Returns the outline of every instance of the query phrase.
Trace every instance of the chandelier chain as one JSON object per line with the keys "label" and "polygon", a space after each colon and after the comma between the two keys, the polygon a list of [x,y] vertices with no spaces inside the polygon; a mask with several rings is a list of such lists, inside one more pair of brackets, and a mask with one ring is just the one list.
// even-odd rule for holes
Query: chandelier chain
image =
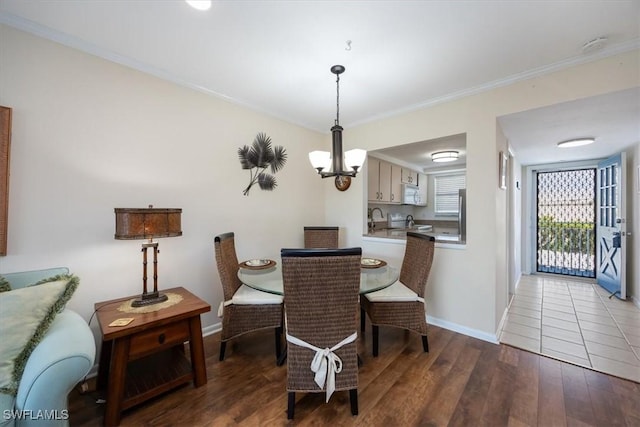
{"label": "chandelier chain", "polygon": [[339,74],[336,74],[337,78],[336,82],[337,88],[336,93],[337,91],[337,95],[336,100],[337,98],[336,105],[337,109],[335,125],[339,125],[339,82],[340,78]]}

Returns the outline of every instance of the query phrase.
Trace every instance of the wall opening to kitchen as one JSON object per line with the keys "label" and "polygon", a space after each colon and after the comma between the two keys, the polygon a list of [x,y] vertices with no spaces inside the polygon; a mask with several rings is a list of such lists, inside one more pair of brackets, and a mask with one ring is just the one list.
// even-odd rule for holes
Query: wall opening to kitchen
{"label": "wall opening to kitchen", "polygon": [[[388,235],[403,234],[397,229],[412,229],[433,234],[442,241],[453,241],[463,244],[466,240],[466,134],[457,134],[444,137],[368,151],[366,192],[367,196],[367,213],[368,235],[378,236],[386,229]],[[432,155],[443,151],[456,153],[457,157],[447,162],[435,162]]]}

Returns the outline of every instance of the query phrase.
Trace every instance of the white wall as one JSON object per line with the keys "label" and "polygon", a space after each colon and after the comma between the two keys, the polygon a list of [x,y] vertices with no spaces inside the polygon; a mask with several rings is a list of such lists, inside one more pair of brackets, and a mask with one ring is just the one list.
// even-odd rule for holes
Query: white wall
{"label": "white wall", "polygon": [[[503,87],[487,92],[352,128],[347,128],[344,133],[344,145],[349,149],[358,147],[371,150],[466,133],[467,149],[467,242],[465,251],[441,251],[436,257],[437,265],[431,275],[427,295],[430,300],[430,314],[453,324],[489,334],[495,334],[506,306],[508,271],[504,264],[507,225],[496,220],[506,211],[506,192],[498,189],[497,152],[506,148],[504,141],[499,142],[496,118],[503,115],[638,86],[639,61],[638,50]],[[362,246],[362,235],[366,230],[365,218],[366,196],[363,192],[363,179],[357,176],[348,192],[340,193],[325,184],[327,223],[335,222],[349,228],[348,245]]]}
{"label": "white wall", "polygon": [[[509,167],[510,163],[507,160],[506,171],[505,169],[507,189],[498,189],[495,194],[495,226],[496,240],[495,267],[496,271],[495,280],[495,300],[494,309],[495,321],[499,322],[504,315],[505,308],[508,306],[509,276],[508,263],[509,259],[508,244],[510,222],[509,211],[509,192],[511,191],[509,179]],[[508,150],[508,142],[500,127],[496,117],[496,150],[495,155],[498,164],[501,160],[501,156],[505,156],[509,157]],[[494,184],[494,188],[498,188],[500,180],[498,172]],[[496,329],[498,325],[496,322]]]}
{"label": "white wall", "polygon": [[523,259],[521,243],[523,239],[522,233],[523,215],[522,207],[523,205],[523,196],[522,167],[517,157],[511,155],[510,160],[510,169],[511,177],[509,185],[510,203],[509,242],[509,293],[515,293],[516,286],[522,274]]}
{"label": "white wall", "polygon": [[[215,313],[222,296],[213,250],[214,235],[235,230],[238,258],[278,257],[280,248],[303,246],[302,228],[309,223],[324,224],[323,184],[307,160],[307,152],[325,145],[325,136],[272,118],[16,30],[0,24],[0,104],[13,108],[13,125],[8,230],[8,256],[0,258],[0,273],[67,265],[80,279],[80,287],[68,305],[89,320],[95,302],[141,293],[141,241],[114,240],[114,207],[182,207],[183,237],[160,239],[159,282],[162,289],[182,285],[210,303],[213,311],[203,316],[203,327],[220,322]],[[278,186],[273,192],[261,191],[256,185],[246,197],[241,193],[249,181],[249,172],[241,169],[236,149],[251,142],[259,131],[271,136],[274,144],[284,146],[289,156],[285,168],[276,174]]]}
{"label": "white wall", "polygon": [[[4,26],[0,26],[0,104],[14,108],[9,211],[8,256],[0,258],[0,271],[6,272],[60,265],[69,266],[81,279],[81,286],[69,305],[89,319],[94,302],[140,292],[140,242],[114,241],[114,207],[183,207],[183,237],[160,240],[160,287],[183,285],[208,301],[214,310],[202,318],[205,327],[219,322],[214,313],[222,297],[212,249],[214,234],[236,230],[239,259],[260,256],[276,257],[281,247],[302,245],[302,226],[311,223],[339,225],[344,246],[362,246],[367,204],[363,186],[365,171],[353,180],[349,191],[338,192],[331,179],[320,180],[307,162],[308,151],[329,146],[330,136],[318,134]],[[376,149],[464,133],[467,137],[468,232],[466,250],[444,250],[437,253],[428,291],[430,314],[442,320],[491,335],[495,334],[506,292],[506,226],[496,219],[506,208],[506,193],[497,187],[497,152],[507,147],[498,141],[497,116],[638,86],[638,50],[462,99],[344,130],[344,148]],[[273,193],[253,189],[249,197],[241,195],[249,177],[237,161],[237,147],[251,142],[257,132],[267,132],[276,144],[285,146],[289,155],[287,166],[277,174],[278,186]]]}

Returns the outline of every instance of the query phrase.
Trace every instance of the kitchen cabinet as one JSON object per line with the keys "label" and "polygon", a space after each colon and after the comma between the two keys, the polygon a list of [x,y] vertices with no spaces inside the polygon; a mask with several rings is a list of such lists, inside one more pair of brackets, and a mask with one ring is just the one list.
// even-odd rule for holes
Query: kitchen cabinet
{"label": "kitchen cabinet", "polygon": [[[407,169],[395,164],[379,159],[372,157],[368,157],[368,201],[384,204],[402,204],[402,194],[403,174]],[[417,185],[417,172],[415,172],[416,177],[413,181],[413,185]]]}
{"label": "kitchen cabinet", "polygon": [[409,169],[403,168],[402,169],[402,183],[416,185],[418,184],[418,173],[415,171]]}
{"label": "kitchen cabinet", "polygon": [[372,157],[368,157],[368,199],[371,202],[386,203],[391,203],[391,164],[385,161]]}
{"label": "kitchen cabinet", "polygon": [[373,202],[377,201],[379,192],[379,160],[375,158],[368,157],[367,162],[367,186],[368,200]]}
{"label": "kitchen cabinet", "polygon": [[419,173],[417,183],[418,181],[418,186],[419,190],[418,191],[419,199],[418,206],[427,206],[428,202],[428,197],[427,199],[428,193],[427,189],[428,187],[428,176],[425,174]]}
{"label": "kitchen cabinet", "polygon": [[390,203],[396,204],[400,204],[402,201],[402,181],[401,183],[402,175],[402,168],[396,165],[391,164],[391,171],[390,194]]}

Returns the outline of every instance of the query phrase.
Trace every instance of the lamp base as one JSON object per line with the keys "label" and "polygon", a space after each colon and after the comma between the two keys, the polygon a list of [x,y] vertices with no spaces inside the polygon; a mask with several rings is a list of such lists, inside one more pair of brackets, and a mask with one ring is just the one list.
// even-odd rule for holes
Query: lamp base
{"label": "lamp base", "polygon": [[163,302],[168,300],[167,296],[158,292],[151,292],[147,293],[143,293],[140,298],[134,300],[131,304],[132,307],[141,307],[155,304]]}

